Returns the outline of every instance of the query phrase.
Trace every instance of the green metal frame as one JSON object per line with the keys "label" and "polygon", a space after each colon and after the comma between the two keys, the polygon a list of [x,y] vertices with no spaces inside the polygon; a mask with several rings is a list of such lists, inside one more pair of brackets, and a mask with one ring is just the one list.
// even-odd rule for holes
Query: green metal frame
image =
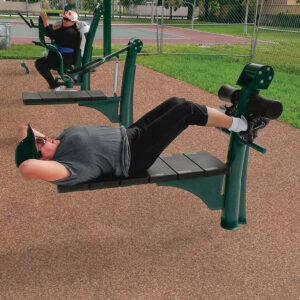
{"label": "green metal frame", "polygon": [[[237,229],[240,224],[246,224],[246,191],[247,173],[249,153],[249,146],[262,153],[267,152],[264,148],[254,143],[243,143],[237,133],[231,133],[227,159],[227,163],[230,167],[230,172],[224,176],[203,177],[192,179],[169,181],[158,183],[158,185],[165,186],[172,186],[184,189],[194,194],[203,200],[210,209],[222,209],[221,226],[225,229]],[[269,66],[265,66],[251,63],[244,68],[237,82],[242,88],[237,108],[237,112],[236,116],[249,116],[248,103],[251,96],[259,93],[259,89],[267,89],[274,76],[273,69]]]}
{"label": "green metal frame", "polygon": [[[127,52],[124,66],[121,90],[121,96],[115,95],[108,97],[104,100],[103,97],[95,98],[89,101],[85,100],[78,100],[78,97],[73,100],[68,99],[64,101],[60,96],[56,101],[42,100],[31,105],[42,105],[65,104],[76,104],[83,106],[90,107],[99,111],[108,117],[111,122],[119,123],[127,127],[133,123],[133,96],[137,54],[141,51],[143,44],[140,39],[131,39],[126,47],[123,48],[102,58],[90,62],[80,67],[69,72],[69,77],[71,78],[81,76],[93,70],[99,66],[110,60],[114,57],[117,57],[121,54]],[[76,93],[75,91],[71,93]]]}
{"label": "green metal frame", "polygon": [[97,100],[77,102],[79,105],[93,108],[103,113],[113,122],[119,123],[127,127],[133,123],[133,96],[137,54],[141,52],[143,45],[142,41],[139,39],[131,39],[126,47],[108,55],[103,58],[91,62],[78,69],[71,72],[70,76],[75,76],[81,73],[89,72],[97,67],[110,60],[114,57],[118,57],[122,53],[127,52],[125,62],[122,81],[121,92],[120,96],[115,95],[107,98],[106,100]]}

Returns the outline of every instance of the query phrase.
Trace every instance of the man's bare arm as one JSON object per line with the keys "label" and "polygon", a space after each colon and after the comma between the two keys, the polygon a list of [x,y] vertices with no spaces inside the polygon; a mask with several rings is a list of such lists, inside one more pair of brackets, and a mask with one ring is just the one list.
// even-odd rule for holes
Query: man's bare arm
{"label": "man's bare arm", "polygon": [[65,179],[69,177],[70,176],[70,172],[69,171],[65,166],[58,162],[54,161],[49,161],[33,159],[30,159],[25,161],[20,165],[19,169],[22,175],[25,179],[39,179],[47,181],[53,181]]}

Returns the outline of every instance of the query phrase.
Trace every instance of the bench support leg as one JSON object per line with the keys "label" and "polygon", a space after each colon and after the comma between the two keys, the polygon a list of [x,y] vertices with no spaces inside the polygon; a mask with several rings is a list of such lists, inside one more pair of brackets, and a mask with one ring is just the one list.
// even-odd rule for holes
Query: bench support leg
{"label": "bench support leg", "polygon": [[177,187],[188,191],[192,193],[203,200],[208,207],[213,210],[222,209],[223,207],[224,197],[221,195],[222,191],[223,179],[224,175],[217,175],[219,176],[207,177],[203,177],[190,179],[186,179],[170,181],[158,182],[157,185],[162,186],[168,186]]}
{"label": "bench support leg", "polygon": [[118,97],[108,97],[107,100],[93,101],[87,102],[83,102],[78,105],[83,106],[84,106],[92,108],[104,114],[110,121],[114,123],[118,123],[120,122],[119,109],[120,98]]}

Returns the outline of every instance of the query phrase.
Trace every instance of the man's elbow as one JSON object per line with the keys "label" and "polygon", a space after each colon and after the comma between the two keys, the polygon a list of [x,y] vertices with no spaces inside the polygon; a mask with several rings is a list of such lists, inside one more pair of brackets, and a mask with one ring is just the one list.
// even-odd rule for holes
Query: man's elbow
{"label": "man's elbow", "polygon": [[25,138],[27,136],[27,132],[28,126],[26,125],[21,125],[19,128],[19,133],[18,131],[19,137],[21,140]]}
{"label": "man's elbow", "polygon": [[31,173],[31,169],[26,163],[26,161],[24,162],[19,166],[19,170],[21,174],[24,179],[29,180],[34,178],[32,171]]}

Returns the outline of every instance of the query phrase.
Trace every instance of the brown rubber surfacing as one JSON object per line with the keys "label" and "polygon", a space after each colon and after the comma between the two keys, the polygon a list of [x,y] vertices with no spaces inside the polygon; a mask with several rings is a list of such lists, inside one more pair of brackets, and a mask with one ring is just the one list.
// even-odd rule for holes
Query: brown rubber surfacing
{"label": "brown rubber surfacing", "polygon": [[[46,91],[48,86],[35,70],[33,61],[25,61],[31,71],[28,76],[17,60],[0,60],[1,78],[0,85],[1,121],[0,142],[1,147],[0,238],[0,299],[239,299],[299,299],[299,255],[300,251],[299,230],[299,176],[300,162],[299,158],[300,140],[299,130],[276,121],[271,121],[267,128],[260,132],[256,142],[268,149],[265,155],[250,149],[247,197],[247,224],[236,231],[225,231],[220,226],[221,211],[210,211],[202,201],[186,191],[169,187],[161,187],[151,184],[95,191],[61,194],[56,193],[56,187],[48,183],[23,181],[14,164],[14,148],[17,142],[17,129],[19,125],[30,122],[32,126],[53,137],[70,125],[112,125],[101,113],[89,108],[72,105],[23,106],[22,91]],[[185,83],[138,65],[136,69],[134,118],[136,119],[168,97],[176,95],[201,103],[217,106],[221,104],[217,97]],[[205,150],[224,161],[227,154],[228,136],[216,129],[195,127],[188,129],[167,148],[164,154],[185,153]],[[113,64],[107,63],[91,75],[92,89],[100,89],[107,95],[112,95]]]}

